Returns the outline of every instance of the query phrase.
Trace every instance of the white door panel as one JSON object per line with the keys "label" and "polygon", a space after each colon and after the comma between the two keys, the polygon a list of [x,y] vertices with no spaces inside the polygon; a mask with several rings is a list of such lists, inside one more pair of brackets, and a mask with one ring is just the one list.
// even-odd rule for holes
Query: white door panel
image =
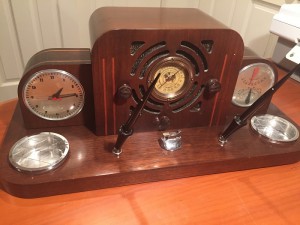
{"label": "white door panel", "polygon": [[11,4],[7,1],[2,0],[0,3],[0,102],[8,99],[15,98],[17,94],[16,90],[17,88],[18,82],[22,73],[24,65],[23,64],[22,55],[21,51],[19,47],[19,43],[17,33],[14,24],[15,24],[14,19],[11,8]]}

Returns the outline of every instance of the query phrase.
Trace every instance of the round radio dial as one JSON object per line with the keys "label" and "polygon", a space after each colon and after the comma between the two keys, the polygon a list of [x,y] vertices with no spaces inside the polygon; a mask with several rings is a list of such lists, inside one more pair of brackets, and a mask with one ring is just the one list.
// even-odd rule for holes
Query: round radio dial
{"label": "round radio dial", "polygon": [[160,62],[151,70],[150,74],[149,83],[154,80],[157,75],[160,74],[160,77],[154,88],[153,92],[153,96],[158,99],[165,101],[168,101],[177,99],[184,95],[189,89],[192,83],[193,79],[193,71],[192,67],[189,62],[181,58],[177,57],[170,57],[165,59]]}

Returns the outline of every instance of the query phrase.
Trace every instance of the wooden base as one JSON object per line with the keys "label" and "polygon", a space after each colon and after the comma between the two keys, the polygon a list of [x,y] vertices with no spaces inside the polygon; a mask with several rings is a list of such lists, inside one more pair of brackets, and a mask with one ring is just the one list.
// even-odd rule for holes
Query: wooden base
{"label": "wooden base", "polygon": [[[116,139],[116,135],[108,136],[97,136],[84,126],[49,128],[45,130],[37,129],[25,130],[19,107],[17,107],[4,140],[0,155],[0,174],[1,188],[12,195],[24,198],[32,198],[84,191],[133,184],[179,178],[209,174],[257,168],[287,164],[296,162],[300,160],[300,140],[287,144],[273,144],[258,136],[246,125],[230,137],[227,144],[222,148],[219,144],[217,138],[223,127],[210,127],[183,129],[182,134],[183,145],[181,149],[173,152],[169,152],[161,149],[157,140],[161,137],[161,132],[134,133],[123,146],[123,152],[119,158],[111,153]],[[10,166],[8,159],[8,154],[13,144],[22,137],[38,133],[42,131],[49,131],[58,133],[66,137],[70,144],[70,153],[66,161],[59,167],[52,171],[37,175],[19,172]],[[268,113],[285,117],[276,107],[271,106]]]}

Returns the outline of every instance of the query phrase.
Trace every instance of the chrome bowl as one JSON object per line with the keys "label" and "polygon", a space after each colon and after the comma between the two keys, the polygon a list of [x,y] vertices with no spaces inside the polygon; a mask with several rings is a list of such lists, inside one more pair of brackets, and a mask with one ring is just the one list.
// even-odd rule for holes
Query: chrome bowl
{"label": "chrome bowl", "polygon": [[9,160],[12,166],[19,171],[24,172],[44,172],[49,171],[57,167],[65,160],[67,155],[69,151],[69,144],[65,137],[56,133],[48,132],[42,132],[42,133],[35,135],[25,137],[17,141],[11,149],[9,155]]}
{"label": "chrome bowl", "polygon": [[251,125],[253,129],[254,130],[259,134],[267,138],[272,142],[291,142],[297,140],[299,136],[299,132],[297,128],[290,122],[280,117],[271,115],[269,114],[263,114],[265,115],[253,116],[251,120]]}

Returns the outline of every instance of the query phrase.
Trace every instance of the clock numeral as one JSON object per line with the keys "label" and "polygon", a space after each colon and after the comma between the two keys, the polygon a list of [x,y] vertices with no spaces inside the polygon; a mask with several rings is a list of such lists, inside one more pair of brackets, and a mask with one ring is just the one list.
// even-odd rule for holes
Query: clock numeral
{"label": "clock numeral", "polygon": [[54,79],[54,76],[52,75],[51,74],[50,79]]}
{"label": "clock numeral", "polygon": [[36,89],[36,86],[31,86],[32,89]]}

